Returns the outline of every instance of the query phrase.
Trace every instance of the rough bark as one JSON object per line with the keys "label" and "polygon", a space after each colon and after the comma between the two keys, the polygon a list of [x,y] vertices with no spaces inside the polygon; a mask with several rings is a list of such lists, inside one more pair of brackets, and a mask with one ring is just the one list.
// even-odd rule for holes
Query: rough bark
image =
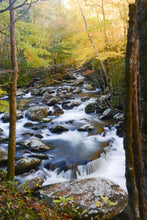
{"label": "rough bark", "polygon": [[145,188],[145,192],[146,208],[147,206],[147,0],[136,0],[137,6],[137,32],[139,40],[139,57],[138,55],[139,61],[139,69],[138,67],[139,75],[139,105],[140,109],[141,134],[142,150],[143,164],[144,180]]}
{"label": "rough bark", "polygon": [[134,164],[136,180],[137,189],[139,193],[139,206],[140,216],[142,220],[146,220],[145,205],[144,189],[143,184],[143,175],[142,160],[141,145],[141,141],[140,128],[139,121],[138,102],[138,97],[137,74],[138,76],[137,67],[137,41],[136,22],[136,10],[134,10],[134,15],[132,19],[134,18],[134,42],[133,41],[134,45],[132,56],[133,61],[132,66],[133,66],[132,77],[133,85],[132,83],[133,93],[132,107],[133,117],[133,144],[134,160]]}
{"label": "rough bark", "polygon": [[127,185],[129,201],[128,200],[130,220],[131,219],[140,219],[139,210],[138,193],[136,185],[135,172],[134,167],[134,163],[133,146],[132,148],[133,140],[133,130],[132,109],[132,72],[135,71],[134,67],[134,63],[136,63],[136,59],[134,56],[134,42],[136,38],[136,34],[134,34],[134,29],[136,24],[135,13],[136,13],[135,6],[134,4],[130,4],[129,7],[129,27],[128,34],[126,51],[125,70],[125,85],[126,83],[125,92],[125,108],[124,125],[125,123],[124,130],[124,146],[126,158],[126,185]]}
{"label": "rough bark", "polygon": [[9,136],[8,155],[8,179],[12,181],[14,181],[15,167],[15,155],[16,137],[16,100],[17,82],[18,67],[17,60],[17,54],[16,43],[15,24],[15,16],[14,5],[12,4],[13,0],[9,0],[10,10],[10,31],[11,49],[11,56],[12,70],[12,74],[10,86],[10,98],[9,96],[10,102],[10,117]]}

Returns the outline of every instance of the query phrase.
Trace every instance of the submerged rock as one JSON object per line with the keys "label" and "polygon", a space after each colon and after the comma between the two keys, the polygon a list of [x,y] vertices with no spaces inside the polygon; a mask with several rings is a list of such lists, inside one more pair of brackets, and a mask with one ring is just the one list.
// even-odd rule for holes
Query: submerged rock
{"label": "submerged rock", "polygon": [[26,117],[31,120],[34,121],[38,121],[42,120],[42,119],[47,117],[48,111],[48,107],[44,106],[33,106],[29,108],[26,113]]}
{"label": "submerged rock", "polygon": [[46,151],[50,150],[50,147],[49,147],[43,143],[40,139],[33,137],[30,138],[24,141],[23,145],[29,148],[30,148],[35,151]]}
{"label": "submerged rock", "polygon": [[[127,195],[123,189],[118,185],[111,181],[107,179],[99,178],[94,178],[90,179],[73,180],[69,182],[65,182],[52,185],[40,190],[40,194],[45,198],[51,206],[55,206],[57,204],[56,201],[58,201],[58,208],[63,210],[72,217],[73,215],[77,219],[100,219],[98,220],[105,219],[110,219],[121,213],[127,205],[127,199],[128,201]],[[66,204],[63,202],[66,201]]]}
{"label": "submerged rock", "polygon": [[69,130],[65,127],[61,125],[55,125],[51,127],[50,126],[49,130],[54,133],[61,133],[65,131],[67,131]]}
{"label": "submerged rock", "polygon": [[6,163],[8,158],[8,154],[6,150],[4,148],[0,148],[0,165],[2,165]]}
{"label": "submerged rock", "polygon": [[23,158],[17,161],[19,162],[16,163],[15,170],[16,175],[17,175],[30,171],[32,169],[36,169],[40,166],[41,162],[41,160],[37,158]]}

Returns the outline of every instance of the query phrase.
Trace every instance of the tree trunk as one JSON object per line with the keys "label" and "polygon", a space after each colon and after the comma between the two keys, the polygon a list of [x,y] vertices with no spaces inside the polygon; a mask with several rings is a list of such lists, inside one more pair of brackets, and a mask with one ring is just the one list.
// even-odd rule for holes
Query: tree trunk
{"label": "tree trunk", "polygon": [[142,150],[143,164],[144,180],[145,188],[145,192],[146,208],[147,206],[147,0],[136,0],[137,6],[137,32],[139,40],[139,57],[138,55],[139,61],[139,70],[138,68],[139,74],[139,103],[140,109],[141,134]]}
{"label": "tree trunk", "polygon": [[90,35],[88,31],[88,29],[87,22],[85,17],[81,6],[79,0],[77,0],[77,1],[81,14],[82,17],[84,22],[86,33],[87,31],[87,35],[92,46],[96,54],[96,55],[100,62],[104,75],[104,85],[105,89],[106,87],[110,88],[110,86],[108,80],[108,75],[106,71],[105,67],[101,59],[100,58],[99,54],[96,48]]}
{"label": "tree trunk", "polygon": [[134,158],[132,145],[133,143],[133,130],[132,109],[132,73],[136,70],[134,69],[134,65],[136,62],[136,58],[134,55],[134,51],[136,39],[136,34],[135,30],[136,26],[136,9],[134,4],[130,4],[129,7],[129,26],[127,43],[126,52],[126,56],[125,65],[126,63],[125,72],[125,81],[126,85],[125,90],[125,103],[124,130],[124,146],[126,157],[126,185],[127,185],[129,201],[128,200],[130,220],[131,219],[140,219],[139,210],[138,193],[136,185],[135,173],[134,168]]}
{"label": "tree trunk", "polygon": [[137,73],[138,75],[137,68],[137,41],[136,22],[136,8],[134,11],[134,41],[134,48],[131,49],[133,49],[132,54],[133,61],[132,66],[133,71],[132,72],[132,77],[133,85],[132,83],[133,93],[132,107],[133,117],[133,144],[134,160],[134,164],[136,180],[137,189],[139,193],[139,206],[140,216],[142,220],[146,220],[145,205],[144,189],[143,184],[143,173],[142,162],[141,143],[140,129],[139,122],[138,101],[138,96],[137,77]]}
{"label": "tree trunk", "polygon": [[18,67],[17,60],[17,53],[16,44],[15,25],[15,13],[13,4],[13,0],[9,0],[10,10],[10,31],[11,49],[11,56],[12,68],[12,72],[10,88],[10,119],[9,136],[8,155],[8,179],[12,181],[14,181],[15,169],[15,154],[16,136],[16,100],[17,82]]}

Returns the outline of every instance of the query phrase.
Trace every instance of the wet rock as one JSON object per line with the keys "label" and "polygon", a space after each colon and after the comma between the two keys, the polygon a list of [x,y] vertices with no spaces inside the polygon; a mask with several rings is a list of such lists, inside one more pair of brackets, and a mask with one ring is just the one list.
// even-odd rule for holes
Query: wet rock
{"label": "wet rock", "polygon": [[40,88],[35,88],[31,90],[31,95],[37,96],[41,95],[41,93]]}
{"label": "wet rock", "polygon": [[[10,118],[10,116],[8,112],[4,113],[4,115],[2,117],[3,122],[5,123],[9,122]],[[17,118],[17,120],[23,118],[23,113],[21,111],[17,110],[16,112]]]}
{"label": "wet rock", "polygon": [[72,109],[76,106],[79,106],[81,103],[74,101],[76,102],[72,101],[74,102],[68,101],[64,101],[62,104],[62,108],[67,110]]}
{"label": "wet rock", "polygon": [[20,191],[18,192],[24,193],[32,191],[34,191],[42,186],[42,185],[44,181],[44,179],[40,177],[36,176],[38,177],[35,177],[31,179],[30,179],[23,183],[17,186],[17,189]]}
{"label": "wet rock", "polygon": [[29,157],[40,158],[38,159],[44,160],[49,159],[49,156],[46,154],[32,154],[27,157]]}
{"label": "wet rock", "polygon": [[26,113],[26,117],[31,120],[34,121],[40,121],[44,118],[47,117],[48,111],[48,107],[44,106],[33,106],[29,108]]}
{"label": "wet rock", "polygon": [[42,98],[44,102],[48,102],[48,100],[49,100],[54,97],[47,91],[42,95]]}
{"label": "wet rock", "polygon": [[35,151],[48,151],[50,148],[46,145],[39,139],[34,137],[32,137],[24,141],[23,145]]}
{"label": "wet rock", "polygon": [[41,160],[37,158],[23,158],[19,160],[18,160],[15,167],[15,171],[16,175],[17,175],[30,171],[32,169],[36,169],[40,166],[41,162]]}
{"label": "wet rock", "polygon": [[72,80],[76,79],[72,74],[64,73],[66,74],[62,74],[62,79],[65,80]]}
{"label": "wet rock", "polygon": [[23,90],[23,91],[20,89],[18,89],[16,95],[19,96],[24,95],[26,91]]}
{"label": "wet rock", "polygon": [[65,127],[61,125],[55,125],[51,127],[50,126],[49,130],[54,133],[61,133],[65,131],[67,131],[69,130]]}
{"label": "wet rock", "polygon": [[28,132],[25,132],[20,135],[24,136],[33,136],[34,134],[34,132],[30,132],[32,131]]}
{"label": "wet rock", "polygon": [[8,112],[4,113],[4,115],[2,117],[2,121],[5,123],[9,122],[10,116]]}
{"label": "wet rock", "polygon": [[35,136],[36,137],[40,139],[44,138],[43,137],[40,133],[36,133]]}
{"label": "wet rock", "polygon": [[90,84],[85,84],[84,87],[85,89],[90,91],[95,90],[94,86]]}
{"label": "wet rock", "polygon": [[8,137],[4,135],[0,135],[0,143],[5,143],[10,139]]}
{"label": "wet rock", "polygon": [[86,96],[82,97],[81,96],[81,101],[85,102],[86,101],[90,99],[90,97]]}
{"label": "wet rock", "polygon": [[124,113],[118,113],[113,116],[114,119],[119,121],[120,119],[121,121],[124,120]]}
{"label": "wet rock", "polygon": [[54,109],[54,113],[53,111],[52,115],[60,115],[64,113],[64,111],[57,105],[55,105],[53,109]]}
{"label": "wet rock", "polygon": [[6,164],[8,158],[8,154],[6,150],[4,148],[0,148],[0,165],[2,165]]}
{"label": "wet rock", "polygon": [[114,111],[113,110],[109,108],[110,109],[106,109],[99,118],[99,119],[104,120],[110,119],[113,118],[114,114]]}
{"label": "wet rock", "polygon": [[90,131],[94,130],[94,126],[91,124],[87,124],[82,126],[77,130],[80,131]]}
{"label": "wet rock", "polygon": [[116,130],[117,128],[117,135],[121,137],[123,137],[124,133],[124,125],[123,121],[121,121],[116,124],[115,125]]}
{"label": "wet rock", "polygon": [[3,129],[0,128],[0,136],[3,132]]}
{"label": "wet rock", "polygon": [[74,86],[80,86],[84,84],[84,80],[86,79],[80,79],[71,84]]}
{"label": "wet rock", "polygon": [[59,99],[55,97],[51,98],[51,99],[47,101],[47,105],[49,106],[53,106],[58,103]]}
{"label": "wet rock", "polygon": [[99,98],[96,100],[96,104],[97,104],[102,107],[101,108],[103,108],[103,107],[106,108],[111,107],[111,94],[106,94],[108,95],[103,95]]}
{"label": "wet rock", "polygon": [[17,120],[23,118],[23,113],[21,111],[17,110],[16,114],[17,116]]}
{"label": "wet rock", "polygon": [[99,178],[93,178],[90,179],[73,180],[69,182],[65,182],[56,184],[50,186],[46,186],[45,188],[40,190],[40,195],[47,199],[46,200],[51,206],[55,206],[56,204],[53,200],[60,200],[61,197],[63,200],[67,200],[67,207],[62,201],[58,203],[60,208],[72,217],[74,216],[75,219],[89,219],[87,220],[96,219],[110,219],[118,215],[124,210],[127,205],[128,200],[127,195],[123,189],[118,185],[111,181],[107,179]]}
{"label": "wet rock", "polygon": [[94,113],[95,111],[95,104],[93,103],[89,103],[85,108],[85,112],[88,113]]}
{"label": "wet rock", "polygon": [[24,125],[24,127],[30,127],[34,125],[32,122],[26,122]]}
{"label": "wet rock", "polygon": [[48,123],[52,121],[52,119],[50,118],[43,118],[41,121],[41,122]]}
{"label": "wet rock", "polygon": [[82,92],[82,90],[80,89],[76,89],[72,92],[75,94],[78,94]]}

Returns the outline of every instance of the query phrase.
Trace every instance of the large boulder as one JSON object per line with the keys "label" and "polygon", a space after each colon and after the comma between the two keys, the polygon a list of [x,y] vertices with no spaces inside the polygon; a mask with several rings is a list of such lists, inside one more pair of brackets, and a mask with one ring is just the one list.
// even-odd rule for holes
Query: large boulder
{"label": "large boulder", "polygon": [[45,151],[51,150],[50,149],[50,147],[49,147],[43,143],[40,139],[33,137],[30,138],[25,140],[23,144],[25,146],[29,148],[34,151],[42,151],[40,152]]}
{"label": "large boulder", "polygon": [[109,180],[101,178],[93,178],[91,179],[73,180],[69,182],[65,182],[52,185],[40,190],[40,194],[45,198],[51,206],[56,206],[64,212],[68,214],[75,219],[100,219],[98,220],[105,219],[110,219],[118,215],[124,210],[127,205],[128,198],[125,192],[120,186]]}
{"label": "large boulder", "polygon": [[32,169],[36,169],[40,166],[41,162],[42,161],[38,158],[21,158],[23,159],[18,160],[15,166],[15,171],[16,175],[17,175],[30,171]]}
{"label": "large boulder", "polygon": [[34,121],[41,121],[42,119],[47,117],[48,111],[48,107],[44,106],[33,106],[29,108],[26,113],[26,117],[31,120]]}
{"label": "large boulder", "polygon": [[51,127],[50,126],[49,130],[54,133],[59,133],[59,134],[65,131],[68,131],[68,129],[62,125],[55,125]]}
{"label": "large boulder", "polygon": [[6,163],[8,158],[8,154],[6,150],[4,148],[0,148],[0,165],[2,165]]}

